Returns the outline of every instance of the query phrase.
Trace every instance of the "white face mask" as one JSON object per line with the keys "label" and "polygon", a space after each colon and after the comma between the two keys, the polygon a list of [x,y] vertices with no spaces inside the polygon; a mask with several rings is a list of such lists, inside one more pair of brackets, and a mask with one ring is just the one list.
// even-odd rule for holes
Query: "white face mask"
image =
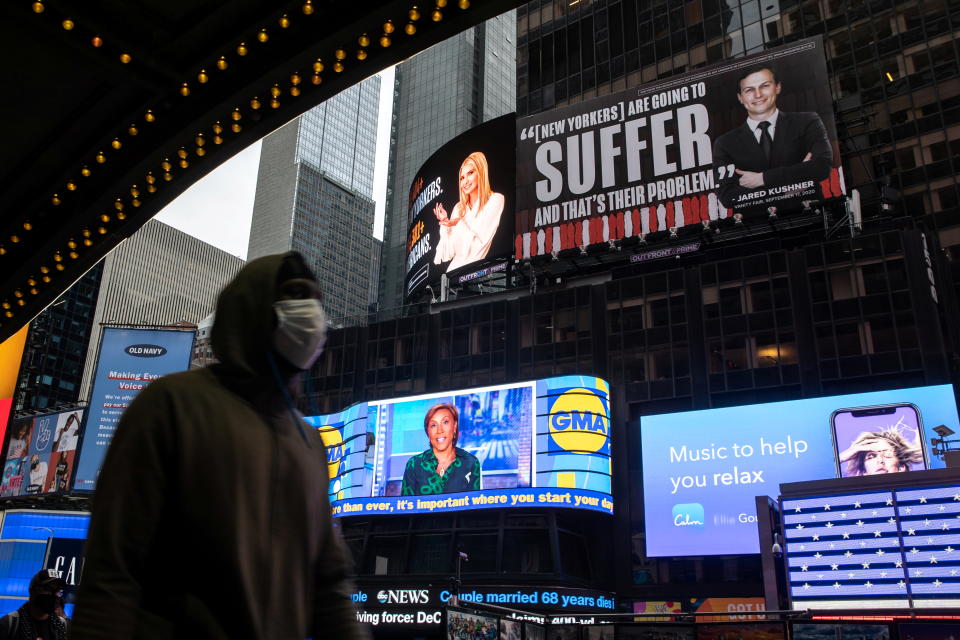
{"label": "white face mask", "polygon": [[282,300],[273,303],[278,322],[273,339],[275,349],[288,363],[301,370],[309,369],[321,354],[326,340],[326,316],[320,301],[314,298]]}

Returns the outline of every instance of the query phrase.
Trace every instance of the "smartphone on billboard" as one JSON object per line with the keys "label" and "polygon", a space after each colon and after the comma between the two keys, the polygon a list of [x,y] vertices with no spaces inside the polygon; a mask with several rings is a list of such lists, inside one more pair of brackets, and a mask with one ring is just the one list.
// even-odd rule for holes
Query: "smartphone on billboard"
{"label": "smartphone on billboard", "polygon": [[840,477],[853,477],[867,475],[875,475],[927,469],[928,465],[923,442],[923,430],[920,410],[910,402],[854,408],[840,409],[833,412],[830,420],[837,470]]}

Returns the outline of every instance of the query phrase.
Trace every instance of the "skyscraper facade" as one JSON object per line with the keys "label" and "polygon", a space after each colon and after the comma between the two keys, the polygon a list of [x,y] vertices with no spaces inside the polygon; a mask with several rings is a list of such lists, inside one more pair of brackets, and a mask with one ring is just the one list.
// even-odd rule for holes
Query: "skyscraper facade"
{"label": "skyscraper facade", "polygon": [[244,264],[243,260],[156,220],[152,220],[105,258],[92,324],[92,334],[87,350],[80,398],[87,398],[96,361],[101,325],[111,323],[134,325],[169,325],[181,323],[197,324],[214,310],[217,297],[222,287],[232,279]]}
{"label": "skyscraper facade", "polygon": [[514,12],[508,12],[438,44],[396,67],[390,160],[381,269],[379,307],[385,311],[404,305],[403,289],[406,237],[409,225],[407,196],[411,182],[422,163],[443,144],[457,135],[483,122],[515,110],[515,37],[516,25]]}
{"label": "skyscraper facade", "polygon": [[14,400],[13,412],[44,410],[62,404],[74,403],[80,400],[81,383],[103,267],[100,262],[30,323]]}
{"label": "skyscraper facade", "polygon": [[322,283],[327,316],[335,322],[344,318],[366,314],[370,295],[370,274],[374,251],[373,229],[374,203],[372,199],[380,84],[380,78],[375,76],[342,92],[263,139],[247,259],[292,250],[301,252]]}

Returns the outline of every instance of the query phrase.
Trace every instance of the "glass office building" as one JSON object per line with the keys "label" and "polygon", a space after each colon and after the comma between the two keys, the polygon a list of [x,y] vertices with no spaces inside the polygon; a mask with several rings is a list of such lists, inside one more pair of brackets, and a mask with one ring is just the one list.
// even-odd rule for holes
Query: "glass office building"
{"label": "glass office building", "polygon": [[380,85],[380,76],[375,76],[342,92],[282,127],[263,139],[247,259],[292,250],[301,252],[324,286],[324,302],[329,319],[335,323],[367,312],[373,284],[370,279],[375,243],[372,236],[374,215],[373,181]]}

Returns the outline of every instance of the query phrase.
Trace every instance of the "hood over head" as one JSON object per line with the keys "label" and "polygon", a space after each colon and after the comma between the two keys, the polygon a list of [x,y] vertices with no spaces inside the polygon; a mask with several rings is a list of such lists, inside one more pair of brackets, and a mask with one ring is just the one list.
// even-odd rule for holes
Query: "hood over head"
{"label": "hood over head", "polygon": [[284,254],[269,255],[250,261],[220,293],[216,307],[214,324],[211,333],[211,346],[219,361],[218,370],[232,378],[242,380],[271,378],[269,355],[273,350],[273,336],[277,321],[273,305],[277,299],[280,284],[292,277],[305,277],[316,280],[298,253],[289,252]]}

